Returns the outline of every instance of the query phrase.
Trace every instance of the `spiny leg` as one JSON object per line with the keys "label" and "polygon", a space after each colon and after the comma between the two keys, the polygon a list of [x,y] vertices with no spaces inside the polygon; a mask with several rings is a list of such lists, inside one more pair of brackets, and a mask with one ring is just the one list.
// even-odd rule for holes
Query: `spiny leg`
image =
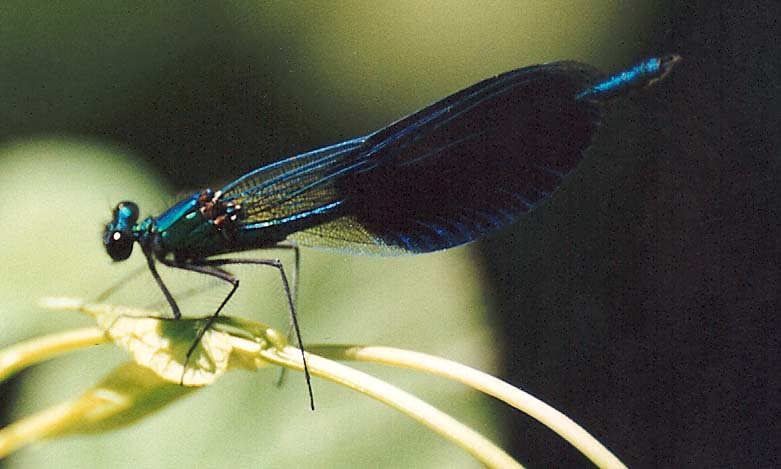
{"label": "spiny leg", "polygon": [[[130,274],[126,275],[120,280],[102,292],[92,300],[97,303],[104,302],[120,290],[126,287],[129,281],[149,271],[149,268],[146,264],[133,270]],[[176,290],[172,296],[189,298],[202,293],[214,287],[212,286],[205,288],[201,285],[188,288],[184,290]],[[171,306],[168,298],[164,297],[153,302],[144,304],[143,309],[159,311],[167,305]]]}
{"label": "spiny leg", "polygon": [[200,262],[196,263],[188,262],[180,262],[169,260],[162,260],[161,262],[170,267],[200,273],[211,276],[231,284],[232,288],[223,300],[215,312],[209,317],[204,325],[199,329],[195,339],[189,348],[185,356],[180,384],[183,384],[184,376],[192,354],[200,342],[203,336],[217,318],[219,314],[238,288],[239,284],[239,280],[227,272],[217,267]]}
{"label": "spiny leg", "polygon": [[[275,246],[275,248],[288,249],[293,250],[294,256],[294,263],[291,275],[292,279],[292,287],[291,289],[293,301],[297,309],[298,303],[299,280],[300,262],[300,250],[298,246],[292,244],[280,243]],[[292,316],[290,317],[286,335],[288,341],[292,340],[295,329]],[[283,367],[280,371],[279,376],[276,382],[276,386],[280,387],[284,384],[288,369]]]}
{"label": "spiny leg", "polygon": [[[181,312],[176,302],[157,271],[155,266],[153,254],[145,249],[144,254],[146,257],[148,267],[160,289],[161,289],[167,301],[171,307],[175,319],[181,319]],[[168,261],[161,260],[164,264],[169,265]]]}
{"label": "spiny leg", "polygon": [[[293,250],[294,256],[294,264],[292,274],[292,296],[293,302],[297,307],[298,303],[299,282],[300,276],[299,277],[300,268],[300,251],[298,247],[292,245],[288,248]],[[287,339],[290,340],[295,327],[292,316],[291,316],[288,327]]]}
{"label": "spiny leg", "polygon": [[[171,262],[166,264],[174,267],[201,272],[219,278],[223,278],[223,274],[228,276],[224,279],[235,285],[231,291],[214,314],[213,317],[216,317],[238,287],[238,280],[223,271],[218,269],[219,266],[245,264],[270,266],[276,268],[280,273],[288,303],[291,319],[301,353],[303,366],[310,399],[310,407],[314,411],[314,402],[311,384],[311,377],[309,372],[295,306],[289,282],[282,263],[277,259],[229,259],[221,258],[219,259],[200,260],[187,263],[181,263]],[[213,319],[207,323],[207,329],[213,321]],[[202,267],[206,269],[200,270],[196,269],[195,267]],[[198,341],[203,334],[201,333],[198,338]],[[229,276],[233,281],[227,280]],[[193,345],[190,350],[195,350]],[[215,268],[213,271],[207,268]]]}
{"label": "spiny leg", "polygon": [[[177,289],[171,293],[177,298],[187,298],[189,299],[209,291],[215,288],[215,284],[209,284],[207,285],[198,285],[189,287],[185,289]],[[159,310],[167,304],[167,300],[163,299],[145,305],[144,308],[148,310]],[[215,278],[213,282],[218,282],[218,285],[224,285],[223,281]]]}

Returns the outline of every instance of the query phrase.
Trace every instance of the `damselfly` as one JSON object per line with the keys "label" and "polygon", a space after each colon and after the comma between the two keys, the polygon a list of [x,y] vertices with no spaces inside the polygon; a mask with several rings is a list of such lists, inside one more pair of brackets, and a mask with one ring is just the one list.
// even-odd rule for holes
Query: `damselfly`
{"label": "damselfly", "polygon": [[272,259],[214,258],[218,255],[265,248],[308,246],[349,253],[391,255],[431,252],[465,244],[508,224],[546,199],[581,160],[600,121],[604,102],[630,90],[645,87],[666,76],[680,58],[675,54],[647,60],[626,71],[607,77],[589,65],[570,61],[531,66],[510,71],[475,84],[368,135],[277,161],[242,176],[218,190],[204,189],[189,196],[160,215],[139,220],[139,207],[128,200],[117,205],[103,235],[104,247],[115,262],[127,259],[138,242],[154,277],[177,319],[182,315],[176,301],[156,270],[157,261],[170,267],[203,273],[231,284],[232,288],[214,313],[215,318],[238,288],[239,280],[223,269],[230,264],[260,264],[274,267],[280,272],[299,347],[304,350],[290,286],[282,262]]}

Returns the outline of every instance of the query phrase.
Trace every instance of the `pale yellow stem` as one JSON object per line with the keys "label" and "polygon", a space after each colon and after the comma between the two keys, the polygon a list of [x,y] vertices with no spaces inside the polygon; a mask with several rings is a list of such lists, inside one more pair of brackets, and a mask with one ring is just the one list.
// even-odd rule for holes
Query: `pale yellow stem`
{"label": "pale yellow stem", "polygon": [[531,395],[499,379],[475,369],[456,362],[422,353],[389,347],[324,345],[307,347],[311,353],[336,360],[348,360],[374,362],[428,372],[460,382],[503,401],[529,415],[554,431],[574,446],[600,468],[627,468],[621,461],[584,429],[565,415]]}
{"label": "pale yellow stem", "polygon": [[9,347],[0,352],[0,382],[6,379],[20,370],[30,366],[55,357],[64,353],[94,345],[104,344],[109,341],[103,330],[96,327],[90,327],[57,333],[31,339]]}
{"label": "pale yellow stem", "polygon": [[[307,354],[306,358],[309,371],[312,375],[321,377],[359,392],[378,400],[402,412],[460,446],[489,468],[509,468],[518,469],[523,467],[503,450],[475,431],[432,406],[404,391],[369,375],[316,355]],[[261,353],[262,358],[272,363],[299,370],[303,369],[300,352],[298,349],[288,346],[281,350],[274,348],[264,349]]]}

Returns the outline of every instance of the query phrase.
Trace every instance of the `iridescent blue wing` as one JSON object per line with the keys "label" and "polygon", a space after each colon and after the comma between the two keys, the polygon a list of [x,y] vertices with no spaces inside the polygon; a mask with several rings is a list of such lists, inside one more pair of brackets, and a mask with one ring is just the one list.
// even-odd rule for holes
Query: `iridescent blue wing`
{"label": "iridescent blue wing", "polygon": [[466,243],[514,220],[550,195],[581,159],[602,116],[599,100],[575,97],[602,76],[589,66],[573,62],[561,62],[518,69],[490,78],[437,102],[366,137],[283,160],[246,175],[223,189],[225,199],[240,203],[247,216],[241,221],[241,243],[260,246],[286,238],[298,244],[348,252],[387,254],[430,252]]}

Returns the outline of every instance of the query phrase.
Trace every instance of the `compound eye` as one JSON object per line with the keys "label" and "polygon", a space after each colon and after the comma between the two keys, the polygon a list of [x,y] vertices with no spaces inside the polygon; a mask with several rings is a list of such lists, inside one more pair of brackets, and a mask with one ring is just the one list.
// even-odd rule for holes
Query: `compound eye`
{"label": "compound eye", "polygon": [[116,230],[114,231],[107,231],[104,241],[105,248],[110,257],[115,261],[122,261],[128,259],[132,252],[134,242],[134,238],[131,233]]}
{"label": "compound eye", "polygon": [[129,201],[122,201],[115,207],[114,212],[114,220],[121,220],[126,223],[131,225],[135,223],[138,219],[139,215],[139,210],[138,205],[133,202]]}

